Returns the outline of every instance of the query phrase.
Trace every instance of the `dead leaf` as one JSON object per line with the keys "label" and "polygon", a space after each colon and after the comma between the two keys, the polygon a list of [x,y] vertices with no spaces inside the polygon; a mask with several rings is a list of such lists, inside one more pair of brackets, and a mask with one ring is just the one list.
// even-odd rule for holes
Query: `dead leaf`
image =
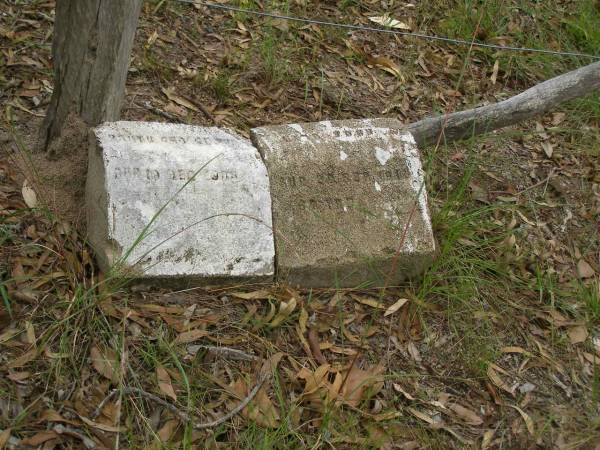
{"label": "dead leaf", "polygon": [[543,147],[544,152],[548,158],[552,158],[553,152],[553,146],[550,142],[546,141],[544,141],[541,143],[542,149]]}
{"label": "dead leaf", "polygon": [[380,68],[385,71],[399,78],[404,81],[404,79],[400,67],[393,61],[389,58],[384,56],[376,56],[378,57],[367,56],[367,63],[376,67]]}
{"label": "dead leaf", "polygon": [[594,270],[588,262],[583,259],[580,259],[577,264],[577,274],[579,278],[584,279],[591,278],[595,276],[595,272]]}
{"label": "dead leaf", "polygon": [[[351,406],[357,407],[363,399],[363,395],[367,389],[382,381],[381,374],[385,371],[385,367],[381,365],[378,365],[366,371],[353,366],[347,374],[346,379],[341,391],[341,394],[345,401],[347,403]],[[373,394],[376,392],[371,392],[369,393]]]}
{"label": "dead leaf", "polygon": [[381,16],[369,17],[369,20],[375,23],[382,25],[386,27],[404,30],[411,30],[410,26],[404,23],[392,18],[387,13]]}
{"label": "dead leaf", "polygon": [[190,343],[198,340],[199,339],[208,335],[207,331],[203,329],[195,329],[190,331],[179,334],[174,341],[175,344],[181,344]]}
{"label": "dead leaf", "polygon": [[102,431],[116,433],[125,431],[125,429],[123,428],[105,424],[95,422],[82,415],[78,414],[79,418],[87,425]]}
{"label": "dead leaf", "polygon": [[163,87],[161,90],[167,97],[170,100],[179,105],[196,112],[200,112],[200,109],[193,103],[189,100],[183,97],[176,95],[173,88],[168,89]]}
{"label": "dead leaf", "polygon": [[[268,396],[264,389],[261,389],[256,396],[241,413],[243,417],[252,421],[263,427],[274,428],[278,426],[279,420],[279,413]],[[249,390],[248,384],[245,380],[240,378],[231,386],[232,390],[238,397],[243,398],[247,397]]]}
{"label": "dead leaf", "polygon": [[233,297],[246,300],[263,300],[268,299],[272,296],[270,291],[266,290],[260,290],[247,293],[240,292],[236,292],[229,294]]}
{"label": "dead leaf", "polygon": [[323,364],[317,368],[314,372],[306,368],[301,369],[297,376],[297,377],[305,380],[305,386],[304,390],[303,395],[308,396],[314,393],[320,388],[325,385],[327,381],[326,377],[328,374],[331,367],[329,364]]}
{"label": "dead leaf", "polygon": [[480,417],[473,411],[457,403],[452,403],[447,406],[451,410],[458,416],[466,423],[475,426],[481,425],[483,423],[483,419]]}
{"label": "dead leaf", "polygon": [[26,321],[25,324],[26,333],[27,343],[34,347],[36,346],[36,338],[35,331],[33,325],[30,321]]}
{"label": "dead leaf", "polygon": [[23,447],[30,446],[35,447],[42,444],[47,441],[58,437],[57,433],[53,431],[42,431],[35,434],[35,435],[20,441],[19,446]]}
{"label": "dead leaf", "polygon": [[491,447],[492,440],[495,434],[495,430],[493,428],[492,430],[488,430],[484,433],[481,446],[481,450],[486,450]]}
{"label": "dead leaf", "polygon": [[150,36],[147,41],[146,46],[149,47],[150,47],[155,43],[159,36],[157,31],[155,30]]}
{"label": "dead leaf", "polygon": [[60,415],[57,411],[50,409],[46,409],[48,410],[43,411],[39,418],[40,422],[46,421],[47,422],[59,422],[66,423],[74,425],[78,424],[77,421],[71,420],[66,419]]}
{"label": "dead leaf", "polygon": [[306,333],[307,329],[308,317],[308,313],[304,307],[302,307],[299,317],[299,321],[298,323],[300,332],[302,335]]}
{"label": "dead leaf", "polygon": [[157,433],[159,438],[162,443],[167,443],[172,437],[179,426],[179,421],[174,419],[167,421],[161,428]]}
{"label": "dead leaf", "polygon": [[8,442],[10,438],[11,434],[11,429],[10,428],[3,430],[0,434],[0,450],[3,450]]}
{"label": "dead leaf", "polygon": [[435,422],[433,418],[426,414],[413,408],[409,407],[408,410],[410,412],[416,417],[421,420],[431,425],[435,424]]}
{"label": "dead leaf", "polygon": [[248,417],[260,426],[270,428],[274,428],[278,427],[280,418],[278,410],[270,399],[265,390],[261,389],[248,407],[249,411]]}
{"label": "dead leaf", "polygon": [[314,328],[310,328],[308,334],[308,339],[309,345],[313,358],[322,365],[327,364],[327,361],[323,355],[320,348],[320,344],[318,335],[318,331]]}
{"label": "dead leaf", "polygon": [[499,60],[496,60],[494,65],[493,67],[492,74],[490,78],[492,85],[494,85],[496,84],[499,68]]}
{"label": "dead leaf", "polygon": [[393,411],[389,411],[382,413],[380,413],[374,416],[373,419],[378,422],[383,421],[393,420],[394,419],[402,416],[402,412],[391,410]]}
{"label": "dead leaf", "polygon": [[530,416],[517,406],[512,405],[508,405],[518,411],[525,423],[528,431],[533,437],[535,434],[534,423]]}
{"label": "dead leaf", "polygon": [[169,374],[163,366],[157,364],[156,370],[156,374],[160,391],[164,394],[169,397],[175,401],[177,400],[177,396],[172,385],[171,378]]}
{"label": "dead leaf", "polygon": [[384,318],[396,312],[397,311],[409,301],[405,298],[401,298],[392,305],[388,307],[384,314]]}
{"label": "dead leaf", "polygon": [[489,203],[489,200],[487,191],[485,190],[473,181],[469,182],[469,187],[471,190],[473,198],[478,201],[484,203]]}
{"label": "dead leaf", "polygon": [[187,116],[188,112],[185,108],[178,105],[173,102],[170,102],[163,108],[165,112],[182,118]]}
{"label": "dead leaf", "polygon": [[585,342],[588,336],[587,328],[583,324],[575,327],[570,328],[567,332],[571,343],[574,345]]}
{"label": "dead leaf", "polygon": [[408,343],[407,348],[408,352],[417,363],[420,363],[422,360],[420,353],[415,344],[412,341]]}
{"label": "dead leaf", "polygon": [[261,373],[267,376],[272,375],[276,371],[279,364],[282,358],[285,354],[282,352],[278,352],[269,357],[263,364],[261,368]]}
{"label": "dead leaf", "polygon": [[412,395],[405,391],[401,385],[397,383],[393,383],[393,387],[396,391],[401,393],[407,400],[412,401],[416,399],[412,396]]}
{"label": "dead leaf", "polygon": [[387,307],[382,303],[370,297],[359,296],[359,295],[354,294],[350,294],[351,297],[357,302],[374,308],[383,309],[387,309]]}
{"label": "dead leaf", "polygon": [[92,365],[97,372],[114,383],[119,383],[119,377],[118,370],[119,364],[117,354],[111,349],[107,348],[102,352],[95,344],[90,351],[90,357]]}
{"label": "dead leaf", "polygon": [[11,361],[6,366],[11,369],[23,367],[37,357],[38,350],[34,348],[17,358]]}
{"label": "dead leaf", "polygon": [[14,372],[9,374],[5,376],[12,381],[16,382],[17,383],[22,383],[24,384],[26,379],[30,377],[31,374],[28,372]]}
{"label": "dead leaf", "polygon": [[328,348],[328,350],[334,353],[347,355],[349,356],[353,356],[357,354],[357,350],[351,348],[336,346],[337,345],[333,345]]}
{"label": "dead leaf", "polygon": [[549,137],[547,133],[545,131],[543,124],[538,121],[536,121],[536,132],[542,139],[547,140]]}
{"label": "dead leaf", "polygon": [[552,121],[552,125],[557,126],[563,122],[566,118],[566,114],[563,112],[556,112],[558,113],[553,113]]}
{"label": "dead leaf", "polygon": [[36,192],[34,190],[30,185],[27,179],[24,179],[22,187],[22,195],[26,205],[30,208],[35,208],[38,204]]}
{"label": "dead leaf", "polygon": [[293,297],[287,302],[282,301],[280,304],[279,309],[277,314],[273,319],[269,325],[271,327],[276,327],[286,320],[290,316],[297,306],[297,302],[295,297]]}
{"label": "dead leaf", "polygon": [[583,357],[589,362],[592,364],[599,365],[600,365],[600,357],[593,355],[587,352],[582,352]]}
{"label": "dead leaf", "polygon": [[513,391],[500,377],[496,372],[495,367],[495,365],[491,364],[489,364],[487,370],[487,374],[491,381],[498,387],[514,396],[514,392]]}
{"label": "dead leaf", "polygon": [[510,353],[527,354],[531,354],[521,347],[515,346],[506,346],[508,347],[503,347],[501,350],[502,353]]}

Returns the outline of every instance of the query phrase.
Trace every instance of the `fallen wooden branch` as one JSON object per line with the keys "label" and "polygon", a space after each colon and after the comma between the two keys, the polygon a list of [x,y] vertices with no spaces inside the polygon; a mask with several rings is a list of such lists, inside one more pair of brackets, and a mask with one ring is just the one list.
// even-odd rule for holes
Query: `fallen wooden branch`
{"label": "fallen wooden branch", "polygon": [[485,133],[523,121],[542,114],[548,111],[561,103],[589,94],[600,89],[600,62],[591,64],[543,82],[519,94],[501,102],[443,116],[429,118],[407,125],[406,129],[414,135],[417,144],[421,147],[435,143],[442,131],[444,141],[449,142]]}

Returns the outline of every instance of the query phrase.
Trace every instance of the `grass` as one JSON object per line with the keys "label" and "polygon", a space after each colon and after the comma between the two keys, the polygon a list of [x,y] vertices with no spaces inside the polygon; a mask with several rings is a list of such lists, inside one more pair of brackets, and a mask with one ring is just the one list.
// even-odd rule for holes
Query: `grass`
{"label": "grass", "polygon": [[[600,47],[600,9],[596,0],[584,0],[572,3],[573,9],[563,10],[551,2],[521,2],[516,8],[514,3],[506,0],[458,0],[449,2],[442,0],[450,14],[440,20],[438,26],[441,34],[468,40],[473,35],[481,18],[480,27],[482,31],[478,36],[478,40],[489,43],[501,43],[496,36],[509,36],[508,45],[573,52],[580,52],[598,55]],[[532,85],[532,79],[547,79],[577,67],[590,63],[590,59],[574,57],[559,57],[536,53],[526,53],[520,54],[482,49],[476,49],[477,57],[484,57],[489,65],[497,59],[507,79],[513,79],[520,85]],[[571,102],[565,107],[568,117],[567,122],[563,126],[568,135],[583,134],[582,148],[592,147],[597,149],[597,134],[581,133],[580,124],[600,116],[600,96],[594,94],[589,97]],[[428,9],[435,11],[439,10],[428,5]],[[462,49],[463,55],[467,51]]]}
{"label": "grass", "polygon": [[[433,220],[440,253],[435,263],[421,279],[405,286],[405,291],[394,293],[411,299],[406,328],[418,327],[422,330],[424,359],[433,375],[410,359],[395,361],[387,377],[415,389],[416,402],[410,403],[400,394],[384,399],[385,407],[403,412],[402,417],[381,422],[369,421],[374,403],[365,399],[358,410],[330,407],[308,423],[300,418],[313,407],[305,403],[297,383],[285,378],[294,366],[286,366],[270,389],[270,399],[278,408],[281,419],[276,427],[268,428],[251,419],[219,426],[204,442],[228,447],[281,448],[332,446],[359,448],[379,448],[383,434],[417,440],[425,448],[448,448],[451,437],[416,420],[406,408],[429,408],[439,393],[450,392],[463,402],[475,397],[474,405],[487,402],[485,391],[468,390],[469,382],[483,386],[489,365],[505,357],[501,350],[505,345],[518,345],[533,353],[531,372],[535,382],[552,389],[555,383],[546,377],[552,369],[538,352],[525,325],[507,319],[526,315],[538,329],[542,326],[532,313],[556,309],[574,320],[585,320],[591,330],[600,323],[600,288],[598,282],[566,286],[552,269],[552,263],[539,260],[528,245],[528,232],[508,225],[517,210],[551,223],[536,199],[511,206],[498,202],[483,207],[470,193],[470,182],[486,178],[482,171],[493,162],[476,156],[484,145],[498,153],[530,132],[525,129],[443,148],[436,152],[426,149],[429,194],[435,209]],[[185,345],[173,342],[179,333],[165,322],[136,335],[132,322],[110,316],[108,307],[135,308],[119,285],[104,281],[90,286],[73,265],[68,277],[71,291],[58,283],[46,286],[51,296],[41,304],[35,324],[39,348],[47,348],[55,357],[38,360],[26,369],[45,380],[49,401],[60,408],[59,392],[90,387],[89,352],[93,345],[112,350],[118,363],[125,361],[125,375],[129,384],[156,391],[156,367],[169,369],[179,397],[175,404],[198,415],[215,414],[207,405],[235,401],[214,379],[216,373],[228,383],[243,377],[251,385],[253,367],[228,364],[201,353],[190,359]],[[238,13],[233,16],[259,34],[248,49],[235,48],[240,63],[218,64],[208,82],[196,81],[218,105],[236,108],[235,91],[250,80],[269,90],[302,91],[303,107],[310,105],[313,87],[324,88],[325,72],[367,65],[361,53],[321,56],[322,44],[341,45],[348,35],[334,31],[314,32],[314,43],[303,42],[295,26],[284,32]],[[421,23],[442,33],[469,40],[480,18],[486,42],[508,34],[512,44],[596,52],[600,49],[597,6],[591,1],[576,2],[565,20],[555,21],[560,12],[546,2],[474,1],[441,1],[417,4]],[[293,353],[295,328],[300,318],[299,308],[279,327],[269,328],[269,317],[276,313],[279,299],[274,297],[268,302],[238,305],[244,320],[235,321],[235,334],[248,335],[247,344],[265,356],[283,348]],[[542,55],[515,55],[476,49],[472,65],[490,66],[499,58],[501,71],[516,89],[581,63],[573,58],[562,61]],[[593,125],[600,115],[600,103],[595,95],[568,104],[566,121],[548,133],[583,158],[598,153],[597,133],[582,128],[581,124]],[[130,448],[158,442],[157,430],[150,424],[154,406],[128,397],[123,402],[121,445]],[[551,356],[559,359],[569,373],[578,368],[576,356],[562,329],[551,327],[545,340],[538,335],[533,338],[551,345]],[[178,75],[154,47],[139,56],[141,75],[170,82]],[[556,426],[570,421],[550,408],[536,409],[535,402],[524,407],[536,421],[536,436],[548,443]],[[345,321],[357,311],[347,310],[351,302],[339,301],[331,312],[337,327],[321,337],[343,346],[352,344],[343,331],[353,332]],[[598,410],[588,405],[575,422],[583,444],[598,437]],[[584,390],[577,391],[577,403],[597,402],[600,397],[600,370],[595,366]],[[498,407],[502,421],[495,423],[502,443],[521,418],[509,409]],[[0,223],[0,246],[20,245],[23,238],[8,224]],[[318,320],[322,293],[301,293],[311,320]],[[377,103],[351,112],[356,115],[374,115],[381,111],[389,93],[381,89],[374,94]],[[248,0],[239,0],[239,6],[284,11],[297,7],[284,2],[259,4]],[[361,337],[360,345],[368,362],[376,362],[382,345]],[[18,281],[9,277],[0,287],[4,307],[10,311],[14,301],[8,288]],[[385,321],[381,312],[362,309],[365,326],[374,327]],[[0,382],[0,397],[17,401],[15,386],[6,380]],[[26,410],[6,424],[24,432],[30,413]],[[181,447],[192,448],[190,425],[182,431]],[[153,0],[158,15],[172,11],[171,3]],[[453,165],[447,161],[456,151],[465,151],[465,163]],[[417,75],[412,66],[405,73],[409,79],[401,92],[409,91]],[[210,328],[213,336],[230,338],[227,326]],[[343,0],[339,6],[350,14],[359,2]],[[411,98],[411,108],[422,108],[423,91]],[[322,103],[311,106],[325,117],[333,112]],[[457,85],[456,74],[449,74],[440,87]],[[524,27],[513,29],[512,20],[525,17]],[[268,112],[276,116],[289,105],[278,105]],[[523,255],[505,239],[514,235]],[[161,444],[162,448],[175,448],[179,438]],[[432,99],[442,112],[448,106],[440,99]],[[451,340],[436,350],[435,343],[445,337]],[[370,50],[384,54],[390,51],[383,46]],[[356,109],[358,104],[349,96],[347,106]],[[569,401],[561,398],[558,405],[567,409]],[[334,113],[343,118],[345,113],[339,105]],[[185,14],[184,6],[176,6],[177,15]],[[260,111],[253,111],[253,119],[262,120]],[[561,160],[550,160],[544,165],[559,164]],[[506,396],[505,402],[523,401]],[[411,47],[403,56],[418,52]],[[314,119],[307,110],[305,120]],[[202,303],[201,308],[218,308]],[[502,360],[506,369],[511,360]],[[256,55],[257,66],[250,65]],[[555,398],[545,392],[543,398]]]}
{"label": "grass", "polygon": [[212,81],[212,88],[216,97],[220,104],[225,104],[231,99],[232,93],[232,88],[233,82],[230,76],[227,71],[223,70],[218,72],[216,76]]}
{"label": "grass", "polygon": [[592,326],[597,326],[600,322],[600,282],[597,280],[587,285],[582,284],[580,287],[580,294],[586,309],[585,313],[588,323]]}
{"label": "grass", "polygon": [[442,305],[445,312],[445,318],[454,335],[461,337],[458,346],[459,350],[453,353],[453,359],[460,361],[460,365],[469,368],[474,377],[484,377],[488,362],[496,360],[501,335],[494,337],[498,330],[493,318],[502,314],[504,298],[508,295],[507,288],[510,284],[508,274],[499,254],[506,234],[500,226],[492,224],[493,213],[500,210],[501,206],[493,206],[464,211],[466,186],[473,173],[467,171],[458,186],[433,219],[439,238],[439,254],[433,265],[425,274],[416,294],[423,304],[434,302]]}

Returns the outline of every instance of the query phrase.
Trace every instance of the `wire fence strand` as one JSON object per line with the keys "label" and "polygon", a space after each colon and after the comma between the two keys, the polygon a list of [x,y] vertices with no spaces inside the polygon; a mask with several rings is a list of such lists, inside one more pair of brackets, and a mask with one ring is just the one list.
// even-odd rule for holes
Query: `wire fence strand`
{"label": "wire fence strand", "polygon": [[433,41],[443,42],[456,45],[461,45],[505,51],[537,53],[559,56],[579,57],[600,60],[600,55],[596,55],[578,52],[558,51],[547,49],[499,45],[432,35],[427,34],[403,31],[395,29],[356,25],[285,15],[272,12],[254,10],[222,4],[218,4],[199,0],[171,0],[177,2],[201,6],[208,8],[248,14],[258,16],[317,25],[341,28],[356,31],[364,31],[391,34]]}

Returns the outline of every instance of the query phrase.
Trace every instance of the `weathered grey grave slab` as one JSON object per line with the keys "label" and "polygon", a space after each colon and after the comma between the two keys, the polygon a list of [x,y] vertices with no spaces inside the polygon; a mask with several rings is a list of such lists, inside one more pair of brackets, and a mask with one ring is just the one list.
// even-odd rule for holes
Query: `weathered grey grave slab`
{"label": "weathered grey grave slab", "polygon": [[[252,139],[265,159],[271,183],[278,277],[304,286],[355,286],[368,281],[376,285],[392,284],[422,272],[434,256],[435,246],[428,210],[427,199],[419,153],[411,134],[401,131],[402,126],[397,120],[373,119],[270,126],[252,130]],[[405,230],[407,234],[399,250]]]}
{"label": "weathered grey grave slab", "polygon": [[217,282],[271,278],[274,272],[274,248],[268,175],[260,156],[249,141],[217,128],[138,122],[105,123],[96,129],[91,138],[86,196],[89,238],[97,254],[101,267],[105,270],[121,259],[130,277],[157,280],[176,280]]}

